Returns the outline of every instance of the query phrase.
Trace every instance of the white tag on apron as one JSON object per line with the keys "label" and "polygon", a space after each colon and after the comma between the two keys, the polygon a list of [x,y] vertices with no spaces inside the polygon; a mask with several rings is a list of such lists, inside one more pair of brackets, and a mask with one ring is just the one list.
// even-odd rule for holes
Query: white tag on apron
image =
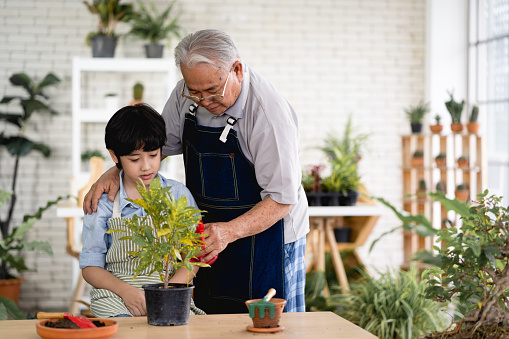
{"label": "white tag on apron", "polygon": [[230,130],[234,125],[236,122],[238,120],[232,117],[229,117],[227,120],[227,124],[224,128],[219,139],[221,141],[224,143],[226,143],[228,134]]}

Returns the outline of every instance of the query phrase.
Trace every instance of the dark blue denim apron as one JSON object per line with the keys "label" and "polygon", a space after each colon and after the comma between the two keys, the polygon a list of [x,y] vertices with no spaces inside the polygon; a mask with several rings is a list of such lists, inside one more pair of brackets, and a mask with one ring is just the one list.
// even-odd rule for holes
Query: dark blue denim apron
{"label": "dark blue denim apron", "polygon": [[[247,160],[242,151],[235,131],[230,129],[225,143],[218,140],[224,128],[198,126],[195,115],[186,114],[183,136],[184,144],[184,159],[186,174],[186,184],[193,195],[199,208],[207,211],[203,216],[204,223],[219,222],[227,222],[245,213],[261,200],[260,194],[261,190],[256,180],[254,166]],[[195,286],[194,297],[196,306],[210,314],[225,313],[246,313],[248,309],[244,303],[247,299],[262,298],[270,288],[275,288],[277,292],[276,297],[284,298],[284,242],[283,219],[261,233],[237,240],[229,245],[220,253],[216,262],[209,268],[201,268],[194,282]]]}

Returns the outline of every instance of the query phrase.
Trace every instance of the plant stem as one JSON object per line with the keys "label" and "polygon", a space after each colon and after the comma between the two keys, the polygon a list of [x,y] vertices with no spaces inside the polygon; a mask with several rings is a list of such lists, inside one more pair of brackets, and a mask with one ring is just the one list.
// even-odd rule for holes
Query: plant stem
{"label": "plant stem", "polygon": [[169,259],[165,261],[165,270],[164,285],[164,289],[166,289],[168,288],[169,278],[169,269],[170,261]]}

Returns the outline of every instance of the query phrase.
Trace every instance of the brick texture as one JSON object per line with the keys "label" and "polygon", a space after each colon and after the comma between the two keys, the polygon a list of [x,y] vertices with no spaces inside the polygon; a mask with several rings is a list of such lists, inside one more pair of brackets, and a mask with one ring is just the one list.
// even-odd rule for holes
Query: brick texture
{"label": "brick texture", "polygon": [[[358,132],[370,134],[367,149],[360,163],[362,181],[373,195],[381,196],[397,205],[401,205],[401,163],[400,135],[410,133],[402,108],[415,103],[424,97],[425,77],[425,31],[426,1],[390,0],[292,0],[224,0],[220,1],[181,1],[178,6],[183,12],[181,21],[187,32],[212,27],[229,32],[236,42],[244,60],[276,85],[294,107],[299,116],[301,160],[302,167],[326,162],[319,149],[327,133],[342,133],[348,115],[352,115],[353,123]],[[48,160],[34,153],[22,159],[18,187],[19,200],[16,207],[14,225],[18,224],[24,214],[33,212],[48,200],[70,192],[71,161],[71,70],[73,56],[90,57],[91,53],[84,41],[87,34],[95,28],[95,19],[80,1],[54,0],[2,0],[0,6],[0,96],[20,93],[7,82],[11,73],[23,71],[39,79],[50,71],[59,76],[63,83],[47,92],[60,116],[35,115],[25,133],[30,137],[50,145],[54,153]],[[70,302],[73,259],[65,254],[65,222],[57,217],[53,207],[36,226],[30,237],[51,240],[55,254],[51,256],[26,253],[27,262],[38,271],[26,273],[20,303],[26,310],[65,310]],[[402,261],[402,239],[398,233],[379,243],[371,255],[366,251],[372,240],[385,231],[399,224],[387,209],[387,214],[380,219],[365,247],[359,250],[367,266],[382,270],[390,266],[398,266]],[[132,84],[139,79],[135,76],[115,77],[105,74],[98,76],[91,75],[83,79],[89,89],[82,99],[91,107],[101,107],[104,93],[113,89],[120,94],[122,102],[129,102]],[[147,85],[146,93],[155,107],[162,107],[168,95],[158,84],[157,74],[142,79]],[[142,42],[133,38],[121,38],[116,57],[143,57]],[[0,188],[8,189],[13,165],[12,159],[3,148],[0,152]],[[83,133],[83,144],[103,147],[102,127],[95,126]],[[118,33],[126,32],[128,27],[122,24],[117,28]],[[153,0],[162,9],[167,1]],[[17,110],[13,104],[6,107],[11,113]],[[0,131],[10,131],[8,126],[0,125]],[[164,55],[171,56],[172,50],[167,47]]]}

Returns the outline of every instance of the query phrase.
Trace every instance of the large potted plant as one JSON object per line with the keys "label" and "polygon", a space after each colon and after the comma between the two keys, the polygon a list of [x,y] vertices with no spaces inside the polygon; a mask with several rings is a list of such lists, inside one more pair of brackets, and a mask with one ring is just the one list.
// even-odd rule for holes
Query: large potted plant
{"label": "large potted plant", "polygon": [[182,28],[179,24],[180,12],[173,14],[172,10],[177,0],[173,0],[164,11],[160,12],[152,2],[148,4],[150,11],[140,0],[138,3],[141,11],[135,16],[131,22],[131,29],[129,34],[136,36],[148,42],[145,46],[146,58],[162,58],[164,47],[164,45],[159,42],[165,39],[170,40],[173,36],[179,38],[181,37]]}
{"label": "large potted plant", "polygon": [[422,132],[422,123],[425,115],[429,112],[430,108],[429,107],[429,103],[425,103],[421,100],[417,105],[408,107],[404,109],[406,116],[409,121],[411,126],[411,130],[413,134],[417,134]]}
{"label": "large potted plant", "polygon": [[453,92],[448,92],[449,96],[450,96],[449,101],[445,102],[445,105],[451,117],[451,131],[454,133],[461,133],[464,127],[461,121],[461,117],[465,102],[463,99],[461,102],[454,101]]}
{"label": "large potted plant", "polygon": [[[142,199],[128,200],[144,208],[146,215],[141,217],[135,216],[125,221],[129,232],[122,238],[131,240],[140,248],[127,253],[136,257],[135,262],[139,263],[135,270],[139,274],[153,264],[163,283],[144,285],[148,323],[152,325],[183,325],[188,323],[189,319],[191,295],[194,287],[189,282],[192,278],[191,274],[188,275],[188,283],[183,285],[169,283],[171,266],[177,271],[180,267],[186,267],[191,273],[194,265],[205,267],[210,265],[193,260],[201,249],[203,244],[200,239],[200,234],[196,233],[194,227],[201,219],[201,211],[193,207],[189,207],[185,195],[177,200],[171,195],[171,186],[161,188],[160,179],[156,178],[151,182],[148,192],[142,185],[137,186]],[[111,229],[107,232],[125,232]]]}
{"label": "large potted plant", "polygon": [[120,4],[121,0],[93,0],[92,3],[83,0],[83,2],[90,12],[96,16],[98,20],[97,30],[88,34],[86,41],[92,48],[92,53],[93,57],[114,57],[118,36],[115,32],[115,30],[119,22],[128,22],[136,15],[131,4]]}
{"label": "large potted plant", "polygon": [[[35,221],[40,218],[42,213],[46,208],[41,209],[33,216],[25,216],[21,225],[11,230],[11,224],[17,199],[17,185],[18,173],[21,159],[34,151],[39,153],[48,158],[52,152],[48,145],[28,139],[26,135],[27,126],[31,117],[38,112],[48,112],[52,114],[58,114],[49,104],[49,97],[44,91],[49,87],[57,84],[61,81],[52,73],[48,73],[41,82],[36,82],[24,73],[16,73],[9,78],[11,85],[22,88],[27,92],[27,96],[4,96],[0,102],[0,104],[7,104],[18,101],[21,113],[0,112],[0,119],[18,130],[14,135],[8,135],[4,132],[0,132],[0,147],[5,147],[8,153],[14,157],[11,186],[8,194],[3,190],[2,204],[7,203],[6,215],[0,215],[0,228],[2,237],[0,243],[0,284],[8,284],[13,290],[14,295],[19,295],[19,290],[22,279],[15,276],[13,270],[20,272],[28,270],[20,253],[22,249],[31,250],[52,251],[45,242],[24,242],[24,235],[32,228]],[[57,202],[48,202],[47,208]]]}

